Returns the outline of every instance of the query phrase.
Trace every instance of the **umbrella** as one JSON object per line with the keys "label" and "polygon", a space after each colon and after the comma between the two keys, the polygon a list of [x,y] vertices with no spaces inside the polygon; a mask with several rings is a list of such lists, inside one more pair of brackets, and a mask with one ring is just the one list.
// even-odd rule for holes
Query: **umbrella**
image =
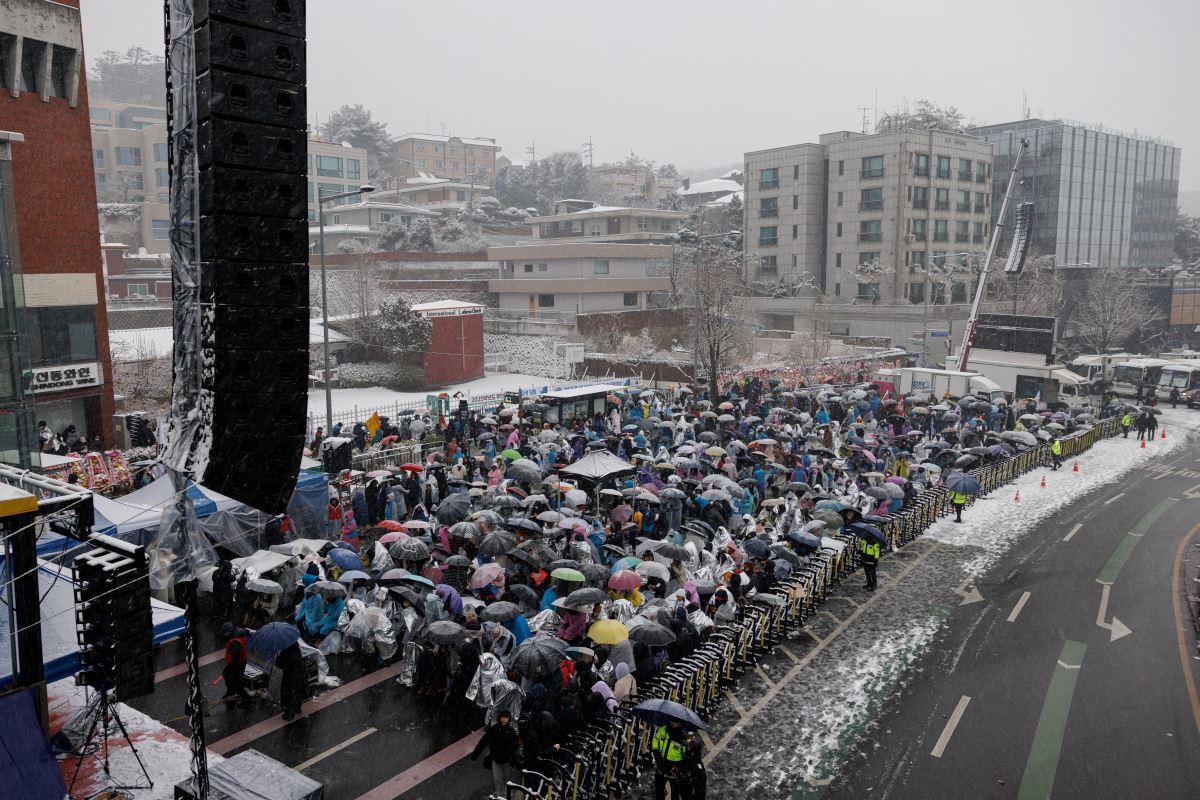
{"label": "umbrella", "polygon": [[318,581],[312,584],[311,589],[327,600],[347,596],[346,588],[337,582],[329,581]]}
{"label": "umbrella", "polygon": [[252,578],[247,581],[246,587],[249,591],[264,594],[270,594],[274,595],[284,593],[281,585],[277,582],[260,578]]}
{"label": "umbrella", "polygon": [[978,494],[981,488],[979,482],[971,475],[964,473],[955,473],[946,478],[944,483],[945,487],[954,492],[965,494]]}
{"label": "umbrella", "polygon": [[521,508],[521,501],[515,496],[508,494],[501,494],[492,498],[488,503],[494,508]]}
{"label": "umbrella", "polygon": [[366,477],[371,478],[389,478],[393,475],[389,470],[383,469],[378,470],[374,470],[366,473]]}
{"label": "umbrella", "polygon": [[666,699],[651,699],[640,703],[634,708],[634,713],[657,724],[662,724],[663,720],[667,718],[677,720],[694,729],[704,730],[708,729],[704,722],[692,711],[679,703]]}
{"label": "umbrella", "polygon": [[886,545],[886,538],[882,532],[874,526],[861,522],[850,523],[847,529],[851,533],[864,538],[871,538],[877,541],[881,545]]}
{"label": "umbrella", "polygon": [[582,583],[586,581],[585,576],[579,570],[566,567],[560,567],[551,571],[551,577],[560,580],[571,582],[577,582]]}
{"label": "umbrella", "polygon": [[629,630],[622,622],[611,619],[597,621],[587,630],[587,636],[590,640],[599,645],[614,645],[629,639]]}
{"label": "umbrella", "polygon": [[511,518],[505,521],[505,526],[517,532],[523,531],[535,535],[540,535],[542,532],[542,527],[532,520],[525,518]]}
{"label": "umbrella", "polygon": [[508,555],[519,558],[536,567],[546,566],[557,558],[557,554],[543,542],[538,540],[529,540],[508,551]]}
{"label": "umbrella", "polygon": [[829,499],[825,499],[817,502],[814,506],[814,511],[832,511],[836,513],[840,512],[846,508],[844,504],[835,500]]}
{"label": "umbrella", "polygon": [[688,551],[683,547],[667,542],[663,542],[652,548],[656,554],[673,561],[686,561],[689,557]]}
{"label": "umbrella", "polygon": [[391,545],[388,551],[394,561],[423,561],[429,558],[430,554],[429,546],[419,539],[410,537],[401,540]]}
{"label": "umbrella", "polygon": [[337,582],[344,584],[349,584],[356,580],[371,580],[370,576],[365,572],[360,570],[348,570],[340,575]]}
{"label": "umbrella", "polygon": [[631,591],[637,589],[641,586],[642,579],[636,572],[626,569],[622,569],[615,573],[609,578],[608,583],[609,588],[620,591]]}
{"label": "umbrella", "polygon": [[731,493],[718,489],[710,489],[703,492],[700,496],[704,499],[710,501],[728,501],[732,499]]}
{"label": "umbrella", "polygon": [[787,538],[801,547],[810,548],[814,550],[820,548],[822,545],[821,539],[810,532],[803,530],[793,530],[787,536]]}
{"label": "umbrella", "polygon": [[438,506],[436,514],[439,521],[447,525],[459,522],[467,517],[471,508],[471,501],[468,494],[460,492],[444,498]]}
{"label": "umbrella", "polygon": [[547,523],[558,523],[564,518],[558,511],[547,510],[539,513],[535,518],[539,521]]}
{"label": "umbrella", "polygon": [[467,521],[463,521],[454,524],[449,527],[448,531],[451,537],[464,538],[462,539],[474,540],[480,535],[481,531],[478,524]]}
{"label": "umbrella", "polygon": [[425,471],[423,467],[417,464],[413,463],[407,463],[400,465],[399,469],[403,471],[417,473]]}
{"label": "umbrella", "polygon": [[516,546],[516,539],[514,535],[505,531],[495,530],[487,533],[480,539],[478,545],[479,551],[487,555],[495,556],[503,554],[512,549]]}
{"label": "umbrella", "polygon": [[537,463],[531,460],[522,458],[515,461],[509,465],[506,475],[512,478],[530,483],[534,483],[541,479],[541,470]]}
{"label": "umbrella", "polygon": [[629,629],[629,638],[652,647],[663,646],[673,643],[676,639],[675,634],[668,628],[656,622],[648,621]]}
{"label": "umbrella", "polygon": [[569,505],[578,506],[586,504],[588,500],[588,496],[583,490],[577,489],[570,489],[564,495],[564,499]]}
{"label": "umbrella", "polygon": [[407,531],[427,531],[432,530],[433,526],[429,522],[422,520],[408,520],[403,523],[403,528]]}
{"label": "umbrella", "polygon": [[550,562],[547,567],[548,570],[553,571],[560,568],[564,568],[578,570],[580,566],[579,562],[573,559],[560,558]]}
{"label": "umbrella", "polygon": [[382,536],[377,540],[379,544],[388,545],[407,537],[406,533],[402,531],[390,531]]}
{"label": "umbrella", "polygon": [[608,568],[601,564],[585,564],[580,568],[588,582],[602,585],[608,578],[610,574]]}
{"label": "umbrella", "polygon": [[522,454],[517,450],[509,448],[504,450],[500,453],[500,457],[511,461],[515,461],[523,458]]}
{"label": "umbrella", "polygon": [[593,587],[585,587],[571,592],[566,598],[566,606],[573,608],[584,608],[608,601],[610,599],[606,593],[601,589]]}
{"label": "umbrella", "polygon": [[621,570],[633,570],[644,561],[636,556],[624,556],[616,561],[612,568],[614,573]]}
{"label": "umbrella", "polygon": [[362,569],[363,565],[361,559],[355,552],[341,548],[336,548],[328,553],[327,558],[336,566],[342,569]]}
{"label": "umbrella", "polygon": [[418,584],[426,587],[430,589],[434,589],[435,585],[431,580],[421,575],[416,575],[410,574],[401,578],[401,580],[410,583]]}
{"label": "umbrella", "polygon": [[525,584],[513,584],[507,588],[507,596],[511,597],[521,603],[531,606],[537,606],[539,599],[533,588]]}
{"label": "umbrella", "polygon": [[665,581],[670,581],[670,573],[667,565],[652,561],[646,561],[638,564],[633,568],[636,573],[645,577],[655,577]]}
{"label": "umbrella", "polygon": [[535,678],[551,673],[563,659],[566,646],[566,642],[553,636],[535,635],[525,640],[515,651],[511,665],[513,670],[524,677]]}
{"label": "umbrella", "polygon": [[475,589],[479,589],[503,579],[505,575],[505,569],[500,565],[493,562],[479,567],[472,575],[470,581],[471,588]]}
{"label": "umbrella", "polygon": [[247,649],[256,656],[256,660],[270,662],[278,653],[296,643],[301,638],[298,629],[293,624],[282,622],[270,622],[260,628],[251,635],[247,642]]}
{"label": "umbrella", "polygon": [[774,558],[780,559],[785,561],[793,566],[800,566],[804,563],[799,555],[785,544],[778,543],[770,546],[771,553]]}
{"label": "umbrella", "polygon": [[465,640],[467,633],[466,628],[461,624],[448,620],[439,620],[425,626],[422,632],[422,637],[427,641],[441,645],[452,645],[457,644]]}
{"label": "umbrella", "polygon": [[389,586],[388,592],[400,599],[406,600],[414,606],[420,606],[422,601],[419,595],[413,590],[407,587],[399,586]]}
{"label": "umbrella", "polygon": [[522,614],[521,608],[512,602],[504,601],[499,601],[486,606],[482,612],[481,619],[488,622],[506,622],[511,621]]}

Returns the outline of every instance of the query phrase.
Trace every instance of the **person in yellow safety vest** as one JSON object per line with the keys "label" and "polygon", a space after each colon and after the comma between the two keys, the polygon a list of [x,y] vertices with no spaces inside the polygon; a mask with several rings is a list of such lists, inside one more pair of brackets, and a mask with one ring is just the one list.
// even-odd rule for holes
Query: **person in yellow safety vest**
{"label": "person in yellow safety vest", "polygon": [[687,745],[686,735],[681,722],[672,718],[665,725],[660,725],[656,730],[651,741],[651,749],[655,763],[654,787],[656,800],[665,800],[667,783],[671,784],[671,798],[683,797],[682,771]]}
{"label": "person in yellow safety vest", "polygon": [[1126,412],[1121,419],[1120,423],[1123,434],[1123,438],[1127,438],[1134,421],[1131,413]]}
{"label": "person in yellow safety vest", "polygon": [[1052,460],[1052,469],[1056,471],[1062,465],[1062,445],[1060,440],[1056,437],[1052,441],[1050,449]]}
{"label": "person in yellow safety vest", "polygon": [[962,511],[968,500],[968,496],[960,492],[952,492],[950,499],[956,514],[955,523],[962,523]]}
{"label": "person in yellow safety vest", "polygon": [[879,542],[860,537],[858,541],[858,548],[866,579],[865,588],[874,591],[877,585],[876,569],[881,552]]}

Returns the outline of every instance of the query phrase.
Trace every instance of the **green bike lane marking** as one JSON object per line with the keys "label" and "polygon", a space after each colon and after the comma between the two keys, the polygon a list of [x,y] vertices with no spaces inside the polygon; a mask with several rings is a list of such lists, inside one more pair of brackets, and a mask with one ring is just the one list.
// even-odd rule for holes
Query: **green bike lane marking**
{"label": "green bike lane marking", "polygon": [[1179,499],[1169,497],[1164,499],[1142,517],[1117,545],[1096,579],[1100,584],[1110,584],[1114,583],[1118,575],[1142,536],[1147,532],[1152,525],[1176,503]]}
{"label": "green bike lane marking", "polygon": [[1058,659],[1038,722],[1018,795],[1018,800],[1047,800],[1051,798],[1073,694],[1086,648],[1085,644],[1067,640]]}

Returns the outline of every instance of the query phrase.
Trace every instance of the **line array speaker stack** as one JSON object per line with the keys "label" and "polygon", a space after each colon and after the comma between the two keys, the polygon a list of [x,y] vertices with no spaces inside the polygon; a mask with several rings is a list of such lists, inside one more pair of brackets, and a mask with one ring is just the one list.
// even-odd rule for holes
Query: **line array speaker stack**
{"label": "line array speaker stack", "polygon": [[294,488],[304,442],[308,365],[308,258],[305,0],[195,0],[195,20],[198,179],[200,216],[199,237],[204,364],[203,387],[212,397],[212,434],[205,474],[196,477],[207,486],[271,514],[284,512]]}
{"label": "line array speaker stack", "polygon": [[1017,207],[1013,230],[1013,236],[1009,253],[1006,260],[1005,272],[1011,274],[1020,273],[1024,265],[1028,252],[1034,219],[1035,204],[1031,202],[1023,202]]}
{"label": "line array speaker stack", "polygon": [[154,691],[152,639],[152,620],[147,558],[142,548],[95,533],[88,541],[96,547],[76,557],[72,565],[75,593],[76,630],[84,669],[76,675],[76,682],[102,692],[113,692],[117,700],[128,700]]}

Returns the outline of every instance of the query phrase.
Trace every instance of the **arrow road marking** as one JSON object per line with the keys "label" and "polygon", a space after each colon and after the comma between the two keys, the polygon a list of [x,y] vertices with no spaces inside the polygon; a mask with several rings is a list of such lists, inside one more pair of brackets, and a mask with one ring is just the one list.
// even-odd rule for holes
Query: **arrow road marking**
{"label": "arrow road marking", "polygon": [[976,587],[972,586],[968,589],[967,587],[970,582],[969,577],[953,591],[962,598],[960,605],[965,605],[984,601],[984,598]]}
{"label": "arrow road marking", "polygon": [[1011,623],[1015,621],[1026,603],[1029,599],[1032,593],[1026,590],[1022,595],[1011,612],[1007,619],[1007,622]]}
{"label": "arrow road marking", "polygon": [[1199,484],[1183,492],[1184,496],[1190,499],[1200,498],[1200,484]]}
{"label": "arrow road marking", "polygon": [[1078,523],[1073,526],[1063,539],[1064,542],[1069,542],[1073,536],[1082,528],[1082,523]]}
{"label": "arrow road marking", "polygon": [[941,758],[971,699],[969,696],[963,695],[952,713],[934,747],[931,752],[931,756],[937,758]]}
{"label": "arrow road marking", "polygon": [[1114,615],[1110,624],[1105,621],[1111,586],[1110,584],[1102,584],[1102,595],[1096,623],[1100,627],[1109,630],[1111,634],[1110,642],[1114,642],[1118,639],[1130,634],[1133,631],[1119,621]]}

